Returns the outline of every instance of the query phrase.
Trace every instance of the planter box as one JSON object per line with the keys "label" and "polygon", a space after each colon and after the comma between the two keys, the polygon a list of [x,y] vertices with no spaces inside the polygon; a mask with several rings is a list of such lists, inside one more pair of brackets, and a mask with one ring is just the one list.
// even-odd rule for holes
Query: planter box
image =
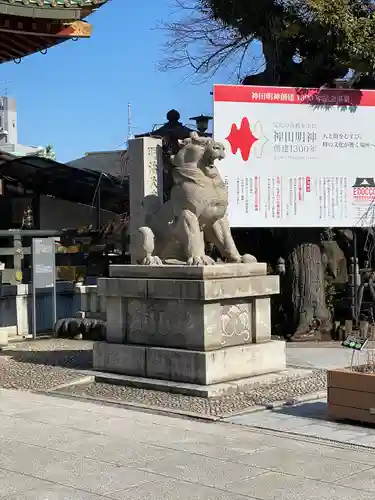
{"label": "planter box", "polygon": [[333,419],[340,420],[346,419],[375,424],[375,373],[365,373],[349,370],[351,369],[335,369],[327,371],[328,409],[328,416]]}

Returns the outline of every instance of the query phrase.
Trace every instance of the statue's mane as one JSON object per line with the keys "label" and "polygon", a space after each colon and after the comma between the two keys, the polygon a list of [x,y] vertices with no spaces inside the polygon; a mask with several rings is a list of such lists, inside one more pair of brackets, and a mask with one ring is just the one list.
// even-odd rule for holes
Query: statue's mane
{"label": "statue's mane", "polygon": [[188,138],[180,142],[180,149],[172,159],[173,168],[172,173],[175,184],[181,184],[184,182],[193,182],[202,186],[206,186],[210,180],[218,175],[217,170],[205,154],[209,146],[211,146],[216,143],[212,138],[199,136],[196,132],[192,132]]}
{"label": "statue's mane", "polygon": [[202,158],[203,157],[208,146],[212,145],[214,142],[212,138],[204,137],[200,137],[196,132],[192,132],[189,138],[180,141],[180,149],[172,159],[172,162],[175,167],[182,168],[186,166],[190,166],[201,167],[199,163]]}

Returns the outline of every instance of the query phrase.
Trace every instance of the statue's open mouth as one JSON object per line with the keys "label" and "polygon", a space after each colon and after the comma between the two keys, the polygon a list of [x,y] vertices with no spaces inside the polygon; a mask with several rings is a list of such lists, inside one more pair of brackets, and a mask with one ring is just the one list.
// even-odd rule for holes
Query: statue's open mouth
{"label": "statue's open mouth", "polygon": [[215,162],[223,160],[225,157],[225,153],[223,154],[217,155],[215,154],[211,155],[208,157],[206,157],[206,162],[207,162],[206,166],[210,168],[216,167],[215,166]]}

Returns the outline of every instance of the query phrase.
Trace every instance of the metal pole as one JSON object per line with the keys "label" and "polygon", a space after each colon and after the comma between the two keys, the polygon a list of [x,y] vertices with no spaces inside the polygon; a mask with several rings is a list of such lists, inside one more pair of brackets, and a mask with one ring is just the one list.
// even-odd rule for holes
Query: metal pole
{"label": "metal pole", "polygon": [[52,313],[52,317],[53,323],[52,328],[53,330],[57,320],[57,301],[56,294],[57,296],[56,283],[56,267],[55,246],[55,242],[54,238],[52,238],[52,242],[53,262],[53,293],[52,300],[53,304]]}
{"label": "metal pole", "polygon": [[359,286],[358,279],[358,266],[357,243],[357,236],[355,228],[353,230],[353,277],[354,299],[354,316],[353,321],[355,329],[358,326],[358,320],[359,316],[358,305],[358,284]]}
{"label": "metal pole", "polygon": [[35,246],[34,239],[32,239],[32,324],[33,332],[32,332],[34,341],[36,338],[37,327],[36,314],[36,297],[35,276],[35,270],[36,266],[35,261]]}
{"label": "metal pole", "polygon": [[101,226],[101,176],[98,183],[98,184],[96,196],[96,229],[99,230],[100,230]]}

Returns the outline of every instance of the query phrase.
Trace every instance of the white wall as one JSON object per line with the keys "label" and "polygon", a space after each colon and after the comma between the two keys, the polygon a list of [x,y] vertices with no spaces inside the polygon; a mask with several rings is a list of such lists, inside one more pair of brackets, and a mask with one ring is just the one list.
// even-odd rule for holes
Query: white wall
{"label": "white wall", "polygon": [[19,153],[28,154],[37,152],[39,148],[32,146],[25,146],[21,144],[18,144],[18,129],[17,120],[16,99],[4,96],[0,96],[0,114],[2,115],[0,127],[1,126],[7,131],[7,135],[0,136],[0,148],[5,151],[12,153]]}
{"label": "white wall", "polygon": [[40,147],[32,146],[28,146],[20,144],[16,144],[15,147],[14,151],[17,153],[22,154],[35,154],[39,152],[40,151]]}
{"label": "white wall", "polygon": [[4,97],[4,129],[8,131],[7,139],[7,143],[14,144],[18,144],[17,114],[16,107],[16,100],[8,97]]}
{"label": "white wall", "polygon": [[[40,198],[40,229],[59,229],[76,228],[80,226],[92,225],[95,229],[96,217],[96,208],[78,204],[42,195]],[[101,225],[111,220],[117,220],[118,216],[109,211],[101,210]]]}

